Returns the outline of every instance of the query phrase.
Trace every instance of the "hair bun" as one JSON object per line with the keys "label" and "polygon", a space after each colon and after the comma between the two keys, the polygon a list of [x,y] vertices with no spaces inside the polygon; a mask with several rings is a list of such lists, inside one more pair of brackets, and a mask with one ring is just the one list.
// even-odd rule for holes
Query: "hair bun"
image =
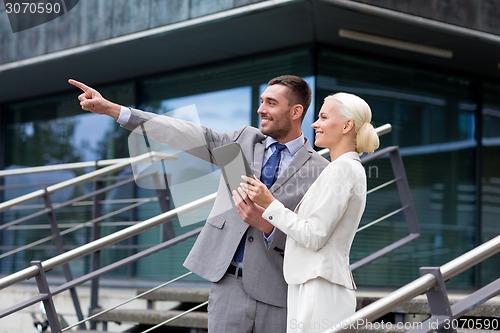
{"label": "hair bun", "polygon": [[364,122],[358,130],[356,138],[356,150],[359,154],[366,153],[372,153],[378,148],[380,143],[378,135],[373,125],[368,122]]}

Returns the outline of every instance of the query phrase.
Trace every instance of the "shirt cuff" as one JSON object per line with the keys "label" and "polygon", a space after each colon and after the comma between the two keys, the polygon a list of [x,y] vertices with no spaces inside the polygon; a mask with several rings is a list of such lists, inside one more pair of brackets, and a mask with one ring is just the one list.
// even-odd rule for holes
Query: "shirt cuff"
{"label": "shirt cuff", "polygon": [[131,108],[122,106],[120,108],[120,113],[117,119],[117,121],[121,126],[125,126],[129,121],[131,116]]}
{"label": "shirt cuff", "polygon": [[272,232],[269,235],[265,233],[263,233],[264,238],[267,243],[268,244],[272,243],[272,242],[274,238],[276,228],[273,228]]}
{"label": "shirt cuff", "polygon": [[277,200],[273,200],[271,204],[267,207],[265,211],[263,212],[262,217],[266,220],[272,224],[276,226],[273,220],[274,216],[273,216],[276,212],[278,210],[282,207],[284,207],[282,203]]}

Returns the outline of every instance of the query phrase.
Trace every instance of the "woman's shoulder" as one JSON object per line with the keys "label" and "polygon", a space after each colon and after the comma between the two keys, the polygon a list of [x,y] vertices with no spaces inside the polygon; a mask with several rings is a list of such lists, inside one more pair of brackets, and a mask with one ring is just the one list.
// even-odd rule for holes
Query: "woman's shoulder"
{"label": "woman's shoulder", "polygon": [[359,156],[356,152],[349,152],[341,155],[329,164],[329,165],[325,170],[326,172],[335,173],[341,173],[339,176],[346,177],[353,176],[358,174],[362,171],[364,174],[364,169]]}

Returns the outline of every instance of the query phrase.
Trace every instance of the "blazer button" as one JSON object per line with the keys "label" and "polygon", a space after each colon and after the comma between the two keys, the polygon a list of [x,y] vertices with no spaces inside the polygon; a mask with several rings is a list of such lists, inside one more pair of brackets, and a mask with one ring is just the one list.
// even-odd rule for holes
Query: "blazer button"
{"label": "blazer button", "polygon": [[273,220],[273,216],[269,216],[268,218],[269,220]]}
{"label": "blazer button", "polygon": [[254,239],[253,236],[249,236],[248,239],[249,242],[253,242]]}

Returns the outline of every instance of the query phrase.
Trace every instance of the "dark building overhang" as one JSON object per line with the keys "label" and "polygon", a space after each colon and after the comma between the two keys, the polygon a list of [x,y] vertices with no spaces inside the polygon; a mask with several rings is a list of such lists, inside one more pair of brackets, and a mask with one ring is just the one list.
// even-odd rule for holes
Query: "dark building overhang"
{"label": "dark building overhang", "polygon": [[366,54],[372,54],[460,72],[466,75],[495,80],[500,79],[500,36],[451,25],[360,3],[338,0],[283,0],[262,2],[190,20],[20,61],[0,65],[0,102],[13,101],[68,90],[67,78],[75,78],[94,85],[138,77],[150,74],[280,50],[301,45],[325,44]]}

